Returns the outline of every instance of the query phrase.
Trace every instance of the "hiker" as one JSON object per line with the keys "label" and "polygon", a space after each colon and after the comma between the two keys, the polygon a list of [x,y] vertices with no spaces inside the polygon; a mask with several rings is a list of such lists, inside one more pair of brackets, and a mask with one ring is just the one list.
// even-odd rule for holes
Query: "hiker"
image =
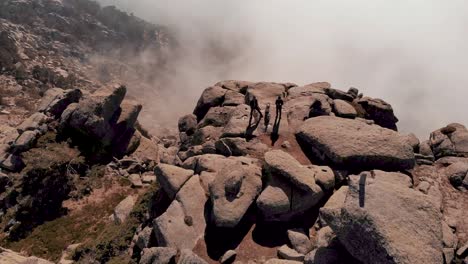
{"label": "hiker", "polygon": [[265,111],[264,126],[265,124],[265,132],[267,131],[270,120],[270,103],[267,103]]}
{"label": "hiker", "polygon": [[261,110],[258,104],[257,98],[254,96],[253,96],[250,101],[250,106],[251,110],[250,115],[249,124],[250,126],[252,118],[255,110],[257,112],[260,116],[257,122],[263,117],[263,113],[262,115]]}
{"label": "hiker", "polygon": [[284,102],[281,98],[281,96],[278,96],[275,102],[276,108],[276,113],[275,122],[278,118],[278,120],[281,120],[282,107]]}

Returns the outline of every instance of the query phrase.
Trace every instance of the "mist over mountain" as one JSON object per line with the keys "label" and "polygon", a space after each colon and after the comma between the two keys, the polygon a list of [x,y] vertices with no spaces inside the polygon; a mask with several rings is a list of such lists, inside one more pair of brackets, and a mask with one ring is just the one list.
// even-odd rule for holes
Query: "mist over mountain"
{"label": "mist over mountain", "polygon": [[133,0],[101,0],[102,5],[111,4],[140,16],[154,23],[166,25],[175,30],[185,53],[175,63],[177,81],[173,88],[182,90],[181,101],[191,103],[197,96],[201,88],[221,79],[240,79],[256,81],[266,80],[275,81],[291,81],[303,85],[312,80],[330,81],[334,87],[344,89],[354,86],[373,96],[384,98],[391,102],[401,120],[400,129],[413,132],[425,137],[431,129],[450,122],[467,122],[466,106],[468,75],[464,72],[468,65],[468,53],[463,51],[468,44],[466,24],[468,20],[464,14],[468,7],[466,1],[381,1],[362,0],[354,1],[305,1],[301,0],[285,1],[247,1]]}

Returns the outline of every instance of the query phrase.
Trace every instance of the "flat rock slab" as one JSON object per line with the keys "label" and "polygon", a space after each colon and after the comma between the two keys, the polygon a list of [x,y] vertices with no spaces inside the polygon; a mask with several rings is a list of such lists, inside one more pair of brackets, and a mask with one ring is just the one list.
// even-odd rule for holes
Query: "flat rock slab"
{"label": "flat rock slab", "polygon": [[376,125],[369,125],[359,121],[330,116],[321,116],[315,118],[307,119],[302,126],[296,135],[303,145],[303,148],[307,149],[314,158],[320,162],[330,164],[335,167],[343,168],[362,171],[364,169],[383,169],[393,171],[404,170],[413,168],[415,164],[415,156],[412,148],[408,143],[407,138],[392,130],[383,128]]}
{"label": "flat rock slab", "polygon": [[181,168],[176,166],[165,164],[158,164],[155,170],[155,174],[159,183],[160,183],[164,190],[168,195],[172,200],[179,190],[194,173],[194,171]]}
{"label": "flat rock slab", "polygon": [[204,212],[207,199],[205,192],[200,183],[199,177],[195,175],[188,180],[177,194],[174,201],[170,205],[166,212],[153,221],[153,229],[159,246],[167,247],[171,247],[179,249],[193,249],[200,238],[204,235],[206,224]]}

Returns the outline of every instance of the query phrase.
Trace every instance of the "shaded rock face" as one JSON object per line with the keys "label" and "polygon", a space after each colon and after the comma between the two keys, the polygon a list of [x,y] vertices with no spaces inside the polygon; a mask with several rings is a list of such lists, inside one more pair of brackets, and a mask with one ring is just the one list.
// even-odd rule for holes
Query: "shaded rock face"
{"label": "shaded rock face", "polygon": [[7,69],[11,69],[14,65],[14,64],[20,60],[18,53],[18,52],[15,39],[9,33],[5,31],[1,31],[0,34],[0,71],[6,70]]}
{"label": "shaded rock face", "polygon": [[357,103],[365,112],[361,113],[364,118],[368,119],[373,120],[376,124],[389,129],[397,130],[396,124],[399,120],[394,115],[392,106],[383,100],[381,99],[376,99],[365,97],[358,100]]}
{"label": "shaded rock face", "polygon": [[374,125],[368,125],[359,121],[334,117],[323,116],[310,119],[304,122],[296,135],[303,145],[302,147],[309,151],[315,159],[321,162],[335,166],[359,170],[367,168],[375,168],[391,170],[402,170],[414,168],[415,163],[415,159],[412,147],[408,143],[406,138],[391,130]]}
{"label": "shaded rock face", "polygon": [[454,123],[433,132],[431,134],[429,143],[434,154],[436,158],[441,158],[447,156],[453,156],[468,157],[468,131],[465,126],[460,124]]}
{"label": "shaded rock face", "polygon": [[[323,212],[326,216],[327,222],[351,255],[364,263],[443,263],[442,254],[442,242],[441,215],[438,209],[427,196],[410,188],[400,180],[408,176],[395,173],[388,173],[381,171],[372,171],[372,172],[350,177],[349,189],[341,207]],[[421,219],[425,219],[424,224],[421,224]]]}
{"label": "shaded rock face", "polygon": [[135,131],[134,126],[142,106],[136,102],[129,100],[124,101],[126,90],[125,86],[116,86],[99,90],[94,93],[84,98],[78,103],[70,104],[61,115],[61,133],[64,137],[71,136],[85,152],[89,152],[93,154],[95,159],[103,159],[109,152],[116,156],[120,156],[124,154]]}

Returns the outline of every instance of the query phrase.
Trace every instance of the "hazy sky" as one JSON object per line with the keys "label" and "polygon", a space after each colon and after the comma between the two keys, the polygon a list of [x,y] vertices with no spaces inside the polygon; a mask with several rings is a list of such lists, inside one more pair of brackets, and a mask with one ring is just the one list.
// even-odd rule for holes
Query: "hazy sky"
{"label": "hazy sky", "polygon": [[[191,108],[204,88],[221,79],[239,79],[257,81],[285,81],[303,84],[319,81],[328,81],[336,88],[346,90],[351,86],[358,87],[365,95],[382,98],[392,104],[400,120],[399,127],[404,132],[412,131],[425,138],[429,132],[451,122],[458,122],[468,125],[468,51],[468,1],[462,0],[441,1],[429,0],[339,0],[235,0],[101,0],[101,3],[112,4],[155,23],[171,26],[177,33],[185,50],[184,56],[177,62],[177,74],[178,86]],[[231,54],[229,58],[220,59],[210,53],[213,46]]]}

